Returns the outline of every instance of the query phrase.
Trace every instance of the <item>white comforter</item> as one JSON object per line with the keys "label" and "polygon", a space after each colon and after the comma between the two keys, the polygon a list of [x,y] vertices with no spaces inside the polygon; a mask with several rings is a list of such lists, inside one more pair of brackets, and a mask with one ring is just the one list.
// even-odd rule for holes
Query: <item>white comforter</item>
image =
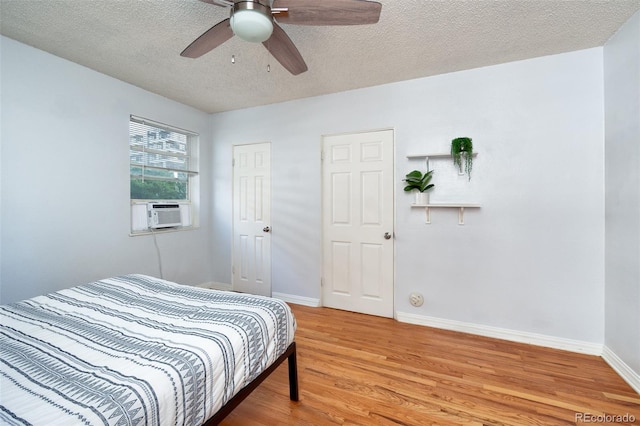
{"label": "white comforter", "polygon": [[85,425],[200,425],[282,354],[293,340],[296,324],[290,309],[285,303],[277,299],[190,287],[140,275],[131,275],[103,280],[0,307],[0,424]]}

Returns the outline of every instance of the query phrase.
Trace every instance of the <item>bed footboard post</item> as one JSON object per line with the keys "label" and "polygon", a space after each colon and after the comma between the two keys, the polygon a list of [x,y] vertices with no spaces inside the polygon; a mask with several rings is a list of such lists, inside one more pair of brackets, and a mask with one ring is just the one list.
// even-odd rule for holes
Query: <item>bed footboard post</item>
{"label": "bed footboard post", "polygon": [[296,345],[294,341],[291,345],[292,347],[292,351],[288,358],[289,383],[290,391],[290,400],[294,401],[298,401],[299,399],[298,385],[297,366]]}

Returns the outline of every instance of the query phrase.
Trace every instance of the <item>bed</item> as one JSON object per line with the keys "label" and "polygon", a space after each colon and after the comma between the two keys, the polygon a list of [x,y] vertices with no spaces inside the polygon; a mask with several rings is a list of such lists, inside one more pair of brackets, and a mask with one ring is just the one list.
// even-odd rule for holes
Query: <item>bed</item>
{"label": "bed", "polygon": [[191,287],[142,275],[127,275],[94,282],[0,307],[0,424],[93,425],[216,425],[283,361],[288,360],[290,398],[298,401],[294,315],[285,302],[272,298]]}

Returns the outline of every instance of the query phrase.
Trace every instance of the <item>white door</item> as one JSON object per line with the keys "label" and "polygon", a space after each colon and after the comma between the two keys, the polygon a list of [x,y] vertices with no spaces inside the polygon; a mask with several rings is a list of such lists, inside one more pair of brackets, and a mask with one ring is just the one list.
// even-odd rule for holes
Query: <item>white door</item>
{"label": "white door", "polygon": [[270,144],[266,143],[233,146],[233,255],[232,284],[235,291],[271,296],[270,184],[271,179],[270,166]]}
{"label": "white door", "polygon": [[393,318],[394,262],[393,215],[394,211],[393,144],[393,130],[386,130],[364,133],[330,136],[323,137],[323,306]]}

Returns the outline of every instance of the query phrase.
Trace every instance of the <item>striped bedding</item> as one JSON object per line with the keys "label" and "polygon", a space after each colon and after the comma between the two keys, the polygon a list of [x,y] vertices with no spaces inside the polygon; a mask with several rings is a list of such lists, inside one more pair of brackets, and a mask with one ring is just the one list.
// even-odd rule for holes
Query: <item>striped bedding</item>
{"label": "striped bedding", "polygon": [[0,424],[89,425],[200,425],[282,354],[293,340],[296,324],[292,312],[284,302],[271,298],[185,286],[142,275],[128,275],[102,280],[0,307]]}

